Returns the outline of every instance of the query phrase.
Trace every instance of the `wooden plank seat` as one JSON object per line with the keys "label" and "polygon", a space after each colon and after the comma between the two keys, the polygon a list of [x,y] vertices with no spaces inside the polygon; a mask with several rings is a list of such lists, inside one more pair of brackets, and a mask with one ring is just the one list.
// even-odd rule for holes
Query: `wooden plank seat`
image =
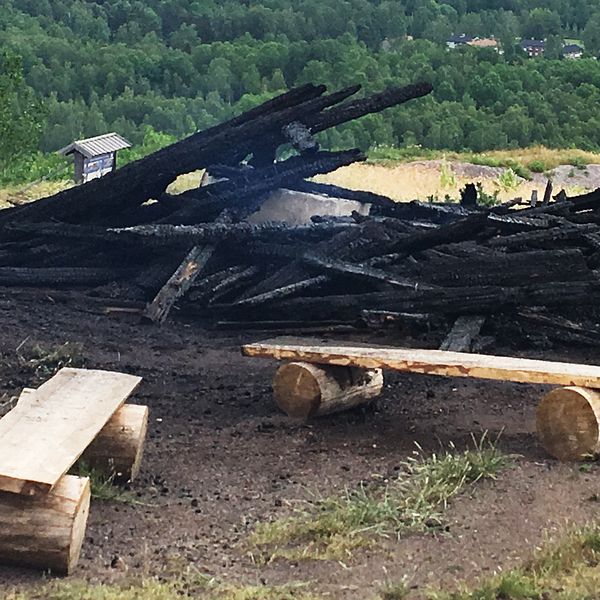
{"label": "wooden plank seat", "polygon": [[48,492],[71,467],[138,385],[142,378],[131,375],[106,371],[63,368],[53,377],[38,388],[33,401],[19,402],[15,408],[0,420],[0,491],[31,495]]}
{"label": "wooden plank seat", "polygon": [[[600,370],[600,366],[435,350],[383,347],[367,347],[346,345],[293,338],[278,338],[243,346],[242,351],[245,356],[294,361],[296,365],[317,365],[326,369],[384,369],[443,376],[476,378],[563,386],[545,396],[538,408],[536,422],[540,441],[549,453],[562,460],[578,460],[600,453]],[[294,403],[289,399],[314,404],[319,392],[307,393],[306,377],[288,378],[287,386],[277,385],[280,378],[276,375],[274,387],[279,395],[285,398],[277,400],[280,405]],[[337,398],[336,409],[341,409],[345,404]],[[305,416],[320,413],[309,410]]]}
{"label": "wooden plank seat", "polygon": [[70,573],[76,566],[85,534],[90,498],[90,482],[88,477],[65,474],[82,454],[92,467],[101,469],[108,474],[133,478],[139,469],[148,416],[148,407],[123,404],[141,381],[140,377],[114,372],[64,368],[36,390],[24,389],[16,407],[0,420],[0,559],[7,562],[38,567],[60,573]]}

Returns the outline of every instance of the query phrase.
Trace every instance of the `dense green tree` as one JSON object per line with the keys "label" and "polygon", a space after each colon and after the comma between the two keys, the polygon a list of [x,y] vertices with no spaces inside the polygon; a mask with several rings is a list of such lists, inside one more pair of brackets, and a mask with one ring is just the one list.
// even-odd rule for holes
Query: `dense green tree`
{"label": "dense green tree", "polygon": [[0,169],[4,169],[10,164],[36,151],[42,130],[42,108],[32,89],[25,83],[22,71],[22,66],[20,58],[11,52],[2,52],[0,56],[0,141]]}

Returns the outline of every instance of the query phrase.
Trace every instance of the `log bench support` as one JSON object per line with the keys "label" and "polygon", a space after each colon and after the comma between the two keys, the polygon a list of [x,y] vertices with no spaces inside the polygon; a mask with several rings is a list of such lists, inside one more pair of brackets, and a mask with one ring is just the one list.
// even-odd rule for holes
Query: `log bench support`
{"label": "log bench support", "polygon": [[317,340],[280,338],[243,346],[244,356],[297,361],[281,366],[275,377],[273,385],[276,402],[288,415],[305,418],[343,410],[369,401],[380,393],[382,386],[381,370],[386,368],[398,371],[450,377],[463,377],[562,386],[554,389],[543,398],[537,410],[536,426],[540,442],[549,454],[562,461],[576,461],[600,456],[600,366],[546,361],[439,350],[425,350],[409,348],[370,347],[333,344],[324,344]]}
{"label": "log bench support", "polygon": [[280,366],[274,378],[273,385],[274,397],[277,404],[288,416],[303,419],[342,411],[372,402],[381,392],[383,385],[383,374],[381,369],[366,369],[340,366],[322,365],[300,362],[293,362]]}
{"label": "log bench support", "polygon": [[88,478],[65,475],[49,493],[32,496],[0,491],[0,561],[8,563],[34,567],[60,574],[70,574],[77,564],[85,533],[90,501],[90,483]]}
{"label": "log bench support", "polygon": [[554,389],[543,398],[537,410],[536,421],[538,437],[542,445],[549,454],[562,461],[577,461],[597,457],[600,453],[600,390],[574,386]]}

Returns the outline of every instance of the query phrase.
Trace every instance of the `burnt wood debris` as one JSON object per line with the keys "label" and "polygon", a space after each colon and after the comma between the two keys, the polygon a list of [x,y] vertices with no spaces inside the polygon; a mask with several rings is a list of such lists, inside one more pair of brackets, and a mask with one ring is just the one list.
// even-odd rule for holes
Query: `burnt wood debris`
{"label": "burnt wood debris", "polygon": [[[443,344],[454,349],[477,349],[480,331],[507,332],[545,342],[599,343],[600,329],[595,324],[600,297],[600,190],[569,199],[562,191],[553,197],[550,184],[541,203],[515,201],[490,207],[479,203],[474,185],[466,188],[459,203],[396,202],[382,195],[314,182],[310,178],[365,159],[359,150],[321,151],[316,133],[429,94],[432,86],[420,83],[353,100],[359,86],[328,94],[324,86],[309,84],[283,94],[227,122],[195,134],[104,177],[34,202],[0,211],[0,286],[13,288],[36,287],[59,295],[70,288],[93,304],[140,311],[145,320],[162,323],[173,310],[223,329],[267,329],[275,331],[350,331],[356,328],[436,328],[449,336]],[[274,191],[283,189],[326,201],[351,200],[366,208],[343,217],[314,213],[310,223],[257,222],[251,218]],[[211,177],[198,188],[175,195],[166,188],[181,174],[204,169]],[[289,158],[276,160],[283,149]]]}

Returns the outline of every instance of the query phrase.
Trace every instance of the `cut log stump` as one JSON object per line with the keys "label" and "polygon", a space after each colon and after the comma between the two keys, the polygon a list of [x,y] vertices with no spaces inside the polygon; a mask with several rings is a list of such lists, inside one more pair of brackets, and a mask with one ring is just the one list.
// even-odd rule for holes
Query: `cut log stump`
{"label": "cut log stump", "polygon": [[108,422],[96,438],[86,450],[80,460],[92,468],[115,478],[116,481],[131,481],[136,478],[140,470],[145,442],[148,420],[148,406],[126,404],[118,410]]}
{"label": "cut log stump", "polygon": [[381,393],[383,385],[383,374],[381,369],[365,369],[339,366],[321,365],[299,362],[293,362],[281,366],[276,373],[273,383],[274,396],[277,404],[288,416],[307,419],[311,417],[343,411],[359,405],[368,404]]}
{"label": "cut log stump", "polygon": [[[111,418],[83,454],[79,462],[119,481],[133,481],[139,473],[144,447],[148,421],[148,406],[124,404]],[[35,400],[35,389],[24,388],[17,403],[21,405]]]}
{"label": "cut log stump", "polygon": [[6,492],[0,492],[0,560],[24,566],[31,566],[63,574],[70,574],[77,563],[84,538],[90,502],[90,484],[88,478],[64,475],[49,493],[35,496],[28,496]]}
{"label": "cut log stump", "polygon": [[600,391],[582,387],[564,387],[553,390],[544,397],[537,410],[537,430],[539,439],[543,447],[554,457],[563,461],[575,461],[595,456],[600,452]]}

